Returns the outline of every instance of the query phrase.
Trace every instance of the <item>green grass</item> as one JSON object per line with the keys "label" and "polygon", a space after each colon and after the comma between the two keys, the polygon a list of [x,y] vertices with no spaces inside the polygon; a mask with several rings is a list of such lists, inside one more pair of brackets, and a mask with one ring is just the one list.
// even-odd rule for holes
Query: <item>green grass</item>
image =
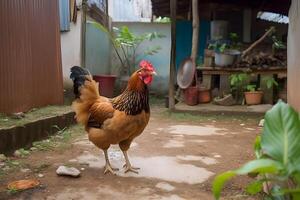
{"label": "green grass", "polygon": [[53,150],[57,148],[64,148],[68,146],[70,144],[66,143],[71,139],[83,133],[84,133],[83,127],[78,125],[77,126],[73,126],[69,128],[67,128],[59,129],[59,127],[55,126],[53,126],[58,128],[58,131],[55,135],[54,135],[45,140],[35,142],[34,141],[32,146],[36,148],[37,150],[44,151],[49,150]]}
{"label": "green grass", "polygon": [[194,114],[187,112],[172,112],[168,110],[164,110],[159,113],[159,114],[161,117],[170,119],[175,121],[190,122],[200,122],[211,121],[215,120],[216,121],[231,122],[235,120],[235,121],[246,122],[246,121],[249,122],[258,123],[261,118],[256,116],[236,115],[226,115],[206,114]]}
{"label": "green grass", "polygon": [[25,117],[20,119],[14,119],[13,117],[0,113],[0,129],[3,128],[8,128],[14,126],[22,126],[30,122],[45,118],[58,115],[61,115],[67,112],[71,111],[71,106],[47,106],[42,108],[36,109],[32,109],[32,110],[25,113]]}
{"label": "green grass", "polygon": [[149,100],[150,106],[164,106],[165,104],[165,98],[161,96],[155,95],[150,95]]}

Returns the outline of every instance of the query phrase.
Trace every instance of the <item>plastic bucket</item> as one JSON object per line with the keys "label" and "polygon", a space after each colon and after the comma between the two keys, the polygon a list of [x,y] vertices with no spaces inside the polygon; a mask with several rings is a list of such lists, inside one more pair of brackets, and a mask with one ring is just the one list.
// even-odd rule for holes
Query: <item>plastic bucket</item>
{"label": "plastic bucket", "polygon": [[114,89],[116,77],[115,75],[94,75],[93,78],[95,81],[99,83],[99,92],[101,96],[109,97],[113,97],[114,93]]}

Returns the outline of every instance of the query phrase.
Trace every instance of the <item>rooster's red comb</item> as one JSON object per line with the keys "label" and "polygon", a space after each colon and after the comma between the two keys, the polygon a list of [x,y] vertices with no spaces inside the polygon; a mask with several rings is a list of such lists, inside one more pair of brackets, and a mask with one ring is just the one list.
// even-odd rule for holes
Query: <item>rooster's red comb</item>
{"label": "rooster's red comb", "polygon": [[154,68],[152,64],[150,64],[152,63],[146,60],[142,60],[139,64],[140,67],[142,68],[150,71],[154,71]]}

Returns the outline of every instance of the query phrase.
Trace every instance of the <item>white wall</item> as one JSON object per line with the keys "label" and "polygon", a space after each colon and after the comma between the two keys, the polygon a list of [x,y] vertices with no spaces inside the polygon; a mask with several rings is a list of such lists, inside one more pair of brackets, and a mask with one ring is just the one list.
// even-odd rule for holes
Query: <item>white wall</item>
{"label": "white wall", "polygon": [[[165,37],[163,38],[156,39],[150,42],[148,41],[144,43],[139,47],[140,51],[137,53],[145,51],[147,47],[152,46],[160,46],[161,50],[156,54],[152,56],[148,56],[144,58],[152,62],[159,76],[154,77],[154,81],[152,82],[151,89],[156,92],[163,94],[167,94],[168,88],[169,74],[170,60],[171,38],[171,25],[163,23],[155,23],[133,22],[114,22],[112,25],[116,27],[128,26],[130,30],[137,34],[147,33],[152,32],[157,32],[165,35]],[[115,58],[115,56],[112,56],[112,66],[120,65],[118,59]],[[112,53],[114,53],[114,49],[112,49]]]}
{"label": "white wall", "polygon": [[70,22],[70,31],[66,32],[61,32],[61,46],[62,62],[63,74],[64,84],[64,88],[68,88],[72,86],[72,82],[69,78],[70,72],[70,68],[75,65],[76,65],[80,66],[81,60],[80,44],[81,40],[81,13],[82,12],[78,11],[76,25],[72,22]]}
{"label": "white wall", "polygon": [[140,21],[146,22],[150,22],[152,17],[152,11],[151,0],[109,0],[108,3],[109,7],[108,8],[109,15],[112,19],[112,21],[117,22],[142,22]]}

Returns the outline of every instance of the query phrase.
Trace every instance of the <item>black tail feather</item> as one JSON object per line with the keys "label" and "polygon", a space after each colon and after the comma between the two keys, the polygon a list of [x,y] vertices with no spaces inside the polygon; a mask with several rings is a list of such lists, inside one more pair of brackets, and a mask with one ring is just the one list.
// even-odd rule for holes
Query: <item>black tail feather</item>
{"label": "black tail feather", "polygon": [[77,66],[73,66],[71,69],[70,80],[71,78],[73,82],[73,86],[75,97],[78,98],[80,97],[79,88],[84,84],[87,75],[91,75],[89,71],[87,69]]}

